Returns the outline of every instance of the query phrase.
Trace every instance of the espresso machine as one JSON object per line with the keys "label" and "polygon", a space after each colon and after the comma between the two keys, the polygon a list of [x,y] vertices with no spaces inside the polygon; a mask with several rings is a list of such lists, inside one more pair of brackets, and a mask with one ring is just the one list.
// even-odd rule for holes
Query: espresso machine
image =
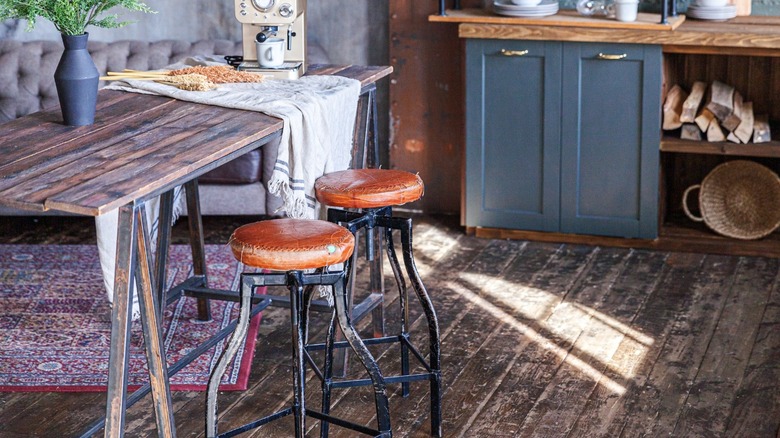
{"label": "espresso machine", "polygon": [[[306,44],[305,29],[305,18],[306,0],[235,0],[235,16],[242,25],[243,43],[243,61],[237,66],[238,70],[258,72],[274,77],[286,79],[296,79],[305,73]],[[257,60],[256,41],[264,41],[270,38],[280,38],[284,40],[284,61],[282,65],[277,67],[261,67]]]}

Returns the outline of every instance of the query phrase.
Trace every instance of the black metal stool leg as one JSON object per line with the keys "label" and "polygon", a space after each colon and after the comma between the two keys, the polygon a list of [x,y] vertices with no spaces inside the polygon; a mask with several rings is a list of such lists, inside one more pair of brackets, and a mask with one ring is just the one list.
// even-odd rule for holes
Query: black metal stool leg
{"label": "black metal stool leg", "polygon": [[[365,242],[366,258],[369,263],[370,281],[368,297],[363,298],[363,301],[355,305],[354,300],[354,282],[349,281],[354,274],[358,259],[361,255],[358,250],[360,246],[356,244],[351,259],[351,269],[346,268],[347,277],[345,281],[347,285],[348,308],[352,310],[351,316],[354,320],[358,320],[366,315],[369,310],[371,312],[373,337],[381,337],[385,336],[383,304],[384,300],[384,288],[382,276],[382,258],[380,254],[382,246],[382,239],[375,233],[370,219],[360,212],[355,212],[330,208],[328,212],[328,221],[340,224],[348,229],[354,234],[356,242],[360,241],[360,235],[366,235]],[[339,347],[334,353],[334,376],[346,377],[348,358],[348,350]],[[341,333],[336,332],[336,342],[344,340]],[[355,309],[360,309],[356,314]]]}
{"label": "black metal stool leg", "polygon": [[241,282],[240,311],[237,326],[225,349],[220,356],[214,369],[211,374],[208,382],[206,412],[206,437],[215,437],[217,434],[217,400],[219,383],[228,365],[238,351],[247,335],[250,319],[251,304],[253,284],[252,278],[242,273]]}
{"label": "black metal stool leg", "polygon": [[[369,289],[369,293],[374,294],[378,294],[383,297],[385,289],[384,287],[382,251],[383,241],[382,237],[384,229],[378,227],[374,232],[366,233],[366,240],[367,248],[372,248],[373,256],[369,261],[369,276],[370,282]],[[381,303],[372,310],[372,323],[373,337],[381,337],[385,336],[384,314],[384,307]]]}
{"label": "black metal stool leg", "polygon": [[[403,277],[393,241],[392,228],[387,227],[385,230],[385,238],[388,258],[398,287],[401,316],[401,331],[400,335],[406,339],[409,337],[408,330],[408,291]],[[409,354],[408,347],[406,342],[400,342],[401,360],[401,375],[409,375]],[[402,396],[407,397],[410,392],[410,386],[409,382],[402,382]]]}
{"label": "black metal stool leg", "polygon": [[[337,322],[335,309],[334,307],[331,317],[325,345],[325,361],[323,370],[322,389],[322,405],[321,407],[322,413],[328,415],[330,411],[331,399],[332,380],[333,374],[334,349],[333,345],[335,340]],[[326,421],[321,421],[321,438],[327,438],[329,431],[329,423]]]}
{"label": "black metal stool leg", "polygon": [[310,285],[305,288],[304,292],[303,301],[303,313],[304,317],[302,321],[302,328],[304,335],[304,339],[305,345],[309,343],[308,335],[309,321],[309,314],[312,302],[314,299],[314,285]]}
{"label": "black metal stool leg", "polygon": [[287,273],[288,285],[290,292],[290,311],[292,334],[292,352],[294,365],[293,372],[293,378],[294,398],[292,407],[293,411],[295,426],[295,434],[296,438],[303,438],[305,431],[305,384],[304,375],[305,371],[304,342],[304,336],[302,320],[305,318],[303,311],[303,280],[301,271],[291,271]]}
{"label": "black metal stool leg", "polygon": [[421,280],[413,258],[412,247],[412,224],[411,219],[404,219],[400,228],[401,234],[402,251],[407,273],[424,311],[428,324],[430,352],[430,365],[432,373],[430,381],[431,391],[431,433],[438,437],[442,437],[441,422],[441,372],[440,349],[440,335],[437,317],[431,300]]}
{"label": "black metal stool leg", "polygon": [[[442,437],[442,408],[440,338],[438,322],[431,298],[423,284],[413,258],[412,243],[412,219],[392,216],[392,208],[388,206],[375,209],[366,209],[359,212],[349,212],[337,210],[329,210],[329,220],[342,224],[354,234],[359,230],[377,228],[384,234],[383,239],[386,246],[386,251],[399,291],[399,298],[401,310],[401,329],[399,335],[380,340],[379,343],[399,342],[401,359],[401,376],[393,376],[393,380],[402,384],[402,394],[405,398],[410,392],[410,382],[417,380],[422,376],[418,374],[412,375],[409,362],[412,353],[428,371],[423,375],[430,382],[431,436]],[[411,285],[414,289],[427,320],[430,355],[427,361],[410,340],[409,325],[409,292],[404,276],[408,276]],[[354,330],[351,326],[351,315],[338,308],[348,309],[348,294],[342,297],[336,296],[338,319],[343,328],[343,320],[346,316],[349,329]],[[393,230],[400,230],[401,248],[404,265],[402,270],[393,237]],[[326,344],[325,349],[333,350],[333,344]],[[346,383],[339,381],[338,386]],[[382,403],[379,398],[376,403]],[[378,412],[382,409],[378,406]]]}
{"label": "black metal stool leg", "polygon": [[345,337],[351,348],[358,356],[369,375],[373,384],[377,416],[378,429],[381,437],[391,437],[392,433],[390,425],[390,418],[388,398],[387,398],[385,381],[377,364],[370,352],[363,342],[352,324],[350,315],[347,306],[347,295],[345,290],[344,279],[340,278],[333,286],[334,296],[334,307],[338,322]]}
{"label": "black metal stool leg", "polygon": [[[355,266],[357,266],[357,259],[359,255],[358,248],[356,244],[350,263],[346,263],[344,267],[345,273],[345,283],[347,286],[347,308],[350,309],[350,316],[352,316],[352,310],[354,307],[354,283],[349,279],[354,278],[355,270]],[[348,370],[348,366],[349,356],[346,348],[339,348],[332,352],[332,372],[331,376],[346,377]],[[343,335],[340,331],[334,331],[334,342],[344,341]],[[354,236],[358,241],[358,233]]]}

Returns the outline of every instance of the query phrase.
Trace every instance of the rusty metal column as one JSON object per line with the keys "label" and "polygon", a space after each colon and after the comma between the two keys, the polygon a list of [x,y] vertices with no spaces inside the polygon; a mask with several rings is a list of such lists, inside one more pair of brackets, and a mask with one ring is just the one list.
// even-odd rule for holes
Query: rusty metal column
{"label": "rusty metal column", "polygon": [[[205,251],[202,221],[199,198],[198,180],[194,179],[185,184],[187,208],[188,210],[188,220],[190,235],[190,242],[193,260],[193,274],[197,276],[202,276],[203,280],[202,287],[208,287],[208,280],[205,256]],[[208,299],[202,298],[198,298],[198,318],[202,321],[207,321],[211,320],[210,304]]]}
{"label": "rusty metal column", "polygon": [[155,278],[156,282],[153,286],[158,298],[160,315],[164,314],[164,310],[167,304],[166,288],[167,284],[167,264],[170,246],[171,229],[173,224],[173,207],[175,188],[161,194],[158,220],[157,237],[157,241],[155,253]]}
{"label": "rusty metal column", "polygon": [[162,336],[162,314],[153,289],[155,282],[151,275],[151,268],[153,264],[152,256],[148,250],[150,240],[145,218],[145,208],[143,203],[135,208],[136,223],[140,225],[136,230],[137,243],[135,275],[140,304],[142,329],[146,353],[149,377],[156,417],[158,437],[172,438],[176,437],[168,375],[168,372]]}
{"label": "rusty metal column", "polygon": [[131,296],[133,264],[133,249],[137,223],[132,204],[119,208],[117,239],[114,296],[112,314],[106,411],[106,417],[104,433],[106,438],[122,437],[124,433],[124,424],[125,420],[128,364],[131,318]]}

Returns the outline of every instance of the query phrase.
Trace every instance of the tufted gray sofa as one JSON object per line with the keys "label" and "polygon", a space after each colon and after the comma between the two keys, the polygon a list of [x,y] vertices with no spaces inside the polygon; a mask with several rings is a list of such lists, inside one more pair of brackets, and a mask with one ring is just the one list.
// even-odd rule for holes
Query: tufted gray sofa
{"label": "tufted gray sofa", "polygon": [[[0,40],[0,123],[58,105],[58,100],[53,75],[62,52],[62,43],[57,41],[40,41],[22,42],[10,40]],[[270,175],[276,151],[273,144],[251,153],[204,176],[200,182],[200,190],[203,215],[257,215],[274,213],[281,204],[280,200],[273,196],[266,196],[264,185]],[[241,44],[225,40],[190,42],[166,40],[154,42],[132,41],[122,41],[107,43],[90,41],[88,48],[99,71],[103,74],[108,71],[120,71],[124,69],[147,70],[158,69],[192,55],[234,55],[242,53]],[[24,215],[30,213],[0,206],[0,215]],[[255,202],[245,202],[252,198]]]}

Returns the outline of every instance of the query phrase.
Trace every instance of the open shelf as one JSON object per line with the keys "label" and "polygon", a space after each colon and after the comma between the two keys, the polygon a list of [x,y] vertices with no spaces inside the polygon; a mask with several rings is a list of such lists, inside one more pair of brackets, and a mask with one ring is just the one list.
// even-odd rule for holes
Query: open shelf
{"label": "open shelf", "polygon": [[685,140],[668,136],[663,136],[659,149],[663,152],[686,153],[699,154],[718,155],[741,156],[755,157],[780,158],[780,141],[772,141],[765,143],[761,143],[737,144],[729,142],[713,142]]}
{"label": "open shelf", "polygon": [[659,238],[656,247],[661,249],[719,254],[780,258],[780,234],[776,232],[762,239],[756,240],[741,240],[721,236],[712,231],[702,223],[693,222],[684,216],[670,215],[660,228]]}
{"label": "open shelf", "polygon": [[644,239],[633,239],[549,232],[479,227],[467,227],[466,233],[482,238],[528,240],[546,242],[618,247],[641,249],[652,249],[664,251],[687,252],[730,255],[735,256],[754,256],[774,258],[780,258],[780,233],[776,232],[760,240],[742,240],[729,238],[718,235],[702,224],[691,221],[684,216],[673,214],[661,226],[658,238],[652,240]]}

